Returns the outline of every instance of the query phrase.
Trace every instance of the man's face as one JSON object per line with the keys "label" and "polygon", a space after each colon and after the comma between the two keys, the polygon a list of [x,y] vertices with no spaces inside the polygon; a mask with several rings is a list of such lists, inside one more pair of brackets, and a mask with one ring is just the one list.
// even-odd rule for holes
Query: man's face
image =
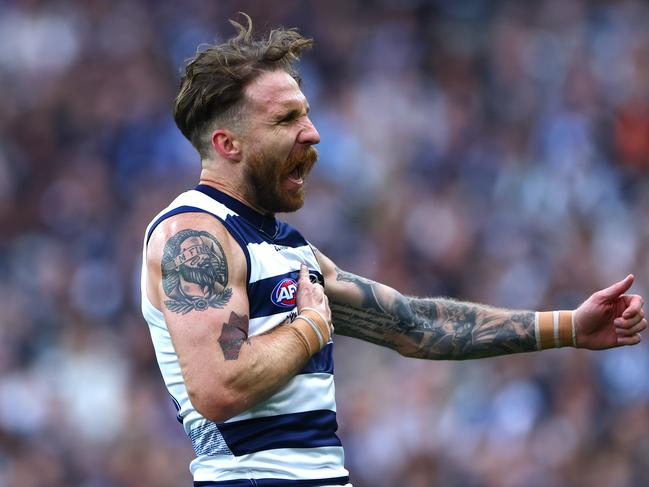
{"label": "man's face", "polygon": [[281,71],[263,73],[248,86],[245,93],[247,106],[248,122],[243,139],[244,166],[246,185],[246,196],[257,206],[271,213],[295,211],[303,206],[304,200],[304,179],[314,166],[317,159],[317,151],[311,146],[320,142],[319,134],[308,117],[308,104],[297,83],[288,73]]}

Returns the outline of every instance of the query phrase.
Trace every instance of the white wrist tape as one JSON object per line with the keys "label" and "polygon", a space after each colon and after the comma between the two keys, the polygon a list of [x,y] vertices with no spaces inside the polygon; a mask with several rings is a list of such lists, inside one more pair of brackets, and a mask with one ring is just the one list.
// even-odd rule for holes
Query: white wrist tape
{"label": "white wrist tape", "polygon": [[331,323],[329,320],[325,319],[324,315],[319,311],[313,308],[309,307],[304,307],[299,310],[300,315],[304,310],[309,310],[314,312],[318,314],[324,323],[328,325],[331,329]]}

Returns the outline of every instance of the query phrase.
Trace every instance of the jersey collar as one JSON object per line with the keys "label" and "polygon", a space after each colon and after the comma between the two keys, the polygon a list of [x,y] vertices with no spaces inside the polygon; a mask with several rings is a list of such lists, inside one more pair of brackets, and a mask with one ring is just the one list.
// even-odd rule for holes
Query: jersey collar
{"label": "jersey collar", "polygon": [[265,215],[260,213],[233,197],[208,185],[202,184],[198,184],[194,189],[221,203],[238,214],[256,228],[271,238],[276,236],[278,229],[277,221],[272,215]]}

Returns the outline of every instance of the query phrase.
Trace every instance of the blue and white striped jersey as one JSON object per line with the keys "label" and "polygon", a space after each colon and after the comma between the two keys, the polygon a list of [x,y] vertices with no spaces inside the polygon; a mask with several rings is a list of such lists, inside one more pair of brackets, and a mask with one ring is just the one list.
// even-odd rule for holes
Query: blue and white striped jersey
{"label": "blue and white striped jersey", "polygon": [[312,357],[303,370],[271,397],[223,423],[213,423],[196,411],[189,400],[179,364],[163,314],[148,299],[146,289],[146,244],[156,226],[170,216],[186,212],[204,212],[212,215],[220,221],[242,248],[247,261],[247,287],[250,309],[249,336],[253,337],[277,326],[296,311],[294,292],[301,264],[307,264],[310,273],[322,281],[321,271],[313,251],[302,235],[289,225],[258,213],[237,200],[209,186],[199,185],[194,189],[181,194],[148,225],[145,238],[142,275],[142,312],[148,324],[162,376],[178,410],[178,417],[192,442],[196,455],[190,466],[196,486],[289,486],[344,485],[349,481],[340,440],[335,434],[337,429],[333,373],[332,342]]}

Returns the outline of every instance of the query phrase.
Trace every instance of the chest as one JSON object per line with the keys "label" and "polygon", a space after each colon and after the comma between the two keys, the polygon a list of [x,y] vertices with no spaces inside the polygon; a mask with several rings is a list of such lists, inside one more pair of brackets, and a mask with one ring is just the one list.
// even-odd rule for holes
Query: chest
{"label": "chest", "polygon": [[265,331],[282,322],[292,314],[297,314],[297,296],[300,266],[304,264],[308,267],[311,280],[323,284],[323,277],[317,261],[310,246],[306,245],[298,247],[279,246],[264,242],[264,243],[248,245],[249,265],[248,294],[251,324],[255,324],[257,333]]}

